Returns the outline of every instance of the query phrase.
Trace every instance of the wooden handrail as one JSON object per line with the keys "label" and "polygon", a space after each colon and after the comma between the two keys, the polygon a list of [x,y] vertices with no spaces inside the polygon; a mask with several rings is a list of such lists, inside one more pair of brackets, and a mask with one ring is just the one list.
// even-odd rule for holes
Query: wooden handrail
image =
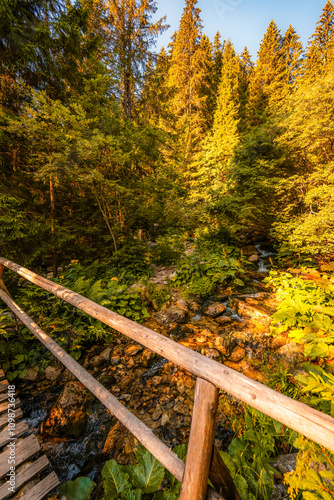
{"label": "wooden handrail", "polygon": [[28,280],[50,292],[90,315],[173,362],[197,376],[204,379],[237,398],[323,446],[334,452],[334,422],[333,418],[267,387],[226,366],[208,358],[178,343],[101,306],[92,301],[21,266],[3,258],[0,258],[0,263]]}
{"label": "wooden handrail", "polygon": [[[120,402],[101,384],[78,363],[50,337],[18,306],[4,290],[0,289],[0,297],[12,311],[27,327],[45,346],[86,388],[90,390],[119,421],[145,446],[175,478],[182,482],[185,469],[185,465],[183,461],[158,438],[154,434],[151,429],[135,416]],[[207,500],[225,500],[224,497],[212,488],[207,486],[207,480],[204,482]],[[207,383],[203,379],[202,383]]]}

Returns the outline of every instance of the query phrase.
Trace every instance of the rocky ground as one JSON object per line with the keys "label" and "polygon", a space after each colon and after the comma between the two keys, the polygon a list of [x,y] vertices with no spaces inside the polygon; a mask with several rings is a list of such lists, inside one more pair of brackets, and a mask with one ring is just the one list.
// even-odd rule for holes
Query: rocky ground
{"label": "rocky ground", "polygon": [[[171,338],[187,347],[224,364],[260,382],[264,382],[266,377],[264,366],[269,369],[280,361],[292,369],[302,359],[299,345],[288,343],[288,338],[284,334],[274,340],[268,335],[271,316],[277,305],[275,298],[266,288],[263,282],[264,273],[253,272],[244,294],[234,295],[230,289],[219,288],[209,300],[187,299],[174,290],[171,299],[161,310],[153,311],[145,326]],[[133,463],[137,441],[70,373],[55,361],[36,381],[26,380],[20,391],[23,401],[23,411],[39,436],[43,448],[62,482],[80,475],[87,475],[98,482],[101,465],[112,457],[120,463]],[[195,381],[193,376],[149,350],[116,333],[111,345],[102,347],[97,345],[86,352],[81,363],[91,373],[170,447],[188,442],[193,404]],[[229,408],[238,405],[229,396],[221,393],[219,419],[216,431],[215,444],[220,449],[226,450],[234,433],[226,427]],[[162,286],[173,273],[174,268],[156,268],[152,282]]]}

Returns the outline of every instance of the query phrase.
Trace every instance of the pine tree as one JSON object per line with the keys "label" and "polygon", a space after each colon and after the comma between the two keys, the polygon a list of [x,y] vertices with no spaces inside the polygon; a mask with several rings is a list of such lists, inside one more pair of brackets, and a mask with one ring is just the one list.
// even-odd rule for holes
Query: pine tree
{"label": "pine tree", "polygon": [[221,36],[218,30],[217,32],[212,45],[212,66],[211,85],[212,91],[213,109],[215,109],[218,92],[218,88],[222,70],[223,48],[221,42]]}
{"label": "pine tree", "polygon": [[304,68],[306,78],[315,78],[320,71],[326,70],[327,65],[332,63],[330,55],[332,52],[332,47],[334,43],[334,7],[331,0],[328,0],[325,5],[319,20],[316,26],[315,32],[310,39],[306,53]]}
{"label": "pine tree", "polygon": [[232,43],[229,41],[225,43],[222,61],[222,75],[219,83],[217,103],[212,130],[202,142],[200,151],[191,165],[192,176],[193,199],[201,198],[209,201],[223,191],[226,178],[227,169],[227,165],[239,141],[238,125],[239,119],[239,97],[238,92],[240,65],[239,57],[236,54]]}
{"label": "pine tree", "polygon": [[194,145],[202,137],[206,127],[206,104],[207,96],[203,91],[203,83],[206,79],[206,72],[210,63],[207,42],[202,40],[202,22],[200,18],[200,9],[196,6],[197,0],[187,0],[180,22],[180,26],[172,45],[171,59],[169,75],[169,85],[172,91],[171,108],[177,119],[177,132],[180,137],[180,150],[184,163],[188,162],[192,155]]}
{"label": "pine tree", "polygon": [[249,100],[250,93],[249,89],[250,81],[254,68],[254,64],[251,59],[252,58],[246,46],[240,56],[240,64],[239,83],[238,87],[239,101],[239,117],[240,119],[238,127],[241,133],[247,129],[248,125],[247,115],[247,111]]}
{"label": "pine tree", "polygon": [[134,105],[142,84],[142,76],[145,70],[145,66],[151,54],[151,47],[154,45],[157,35],[169,27],[164,24],[166,16],[155,22],[152,22],[152,16],[156,13],[157,9],[156,2],[152,0],[106,0],[108,14],[106,30],[106,34],[112,54],[110,64],[115,65],[117,78],[116,91],[118,97],[122,105],[126,117],[132,119],[134,115]]}
{"label": "pine tree", "polygon": [[276,111],[280,102],[284,99],[287,90],[286,77],[287,72],[285,55],[283,49],[283,39],[277,26],[272,19],[269,25],[264,37],[261,43],[256,64],[250,83],[250,94],[249,117],[253,125],[259,124],[266,120],[266,118]]}
{"label": "pine tree", "polygon": [[169,97],[170,91],[167,84],[168,74],[169,58],[163,46],[156,60],[152,58],[150,58],[147,63],[145,72],[144,83],[140,99],[138,105],[139,115],[139,119],[147,123],[164,128],[168,128],[167,123],[170,118],[169,104],[170,95]]}
{"label": "pine tree", "polygon": [[301,57],[303,50],[303,44],[299,41],[299,37],[294,28],[290,25],[285,34],[283,40],[282,49],[285,55],[287,70],[287,74],[286,76],[288,85],[292,85],[298,76],[301,66],[302,61]]}

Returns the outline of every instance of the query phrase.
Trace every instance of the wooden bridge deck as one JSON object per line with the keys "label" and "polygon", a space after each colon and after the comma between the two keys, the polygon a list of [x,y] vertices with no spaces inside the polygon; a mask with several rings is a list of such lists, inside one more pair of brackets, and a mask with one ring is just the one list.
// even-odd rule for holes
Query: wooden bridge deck
{"label": "wooden bridge deck", "polygon": [[[51,467],[48,458],[40,453],[40,445],[37,438],[31,434],[29,436],[29,427],[26,421],[22,419],[23,415],[20,405],[20,401],[16,396],[15,401],[15,428],[8,427],[9,414],[8,387],[10,384],[5,378],[4,372],[0,368],[0,500],[13,499],[17,498],[17,494],[25,487],[26,488],[19,500],[42,500],[53,490],[57,487],[60,483],[56,474],[52,472],[42,479],[40,479],[40,473]],[[15,464],[15,484],[13,491],[9,489],[11,486],[9,473]],[[11,466],[11,449],[8,445],[12,442],[15,442],[15,463]]]}

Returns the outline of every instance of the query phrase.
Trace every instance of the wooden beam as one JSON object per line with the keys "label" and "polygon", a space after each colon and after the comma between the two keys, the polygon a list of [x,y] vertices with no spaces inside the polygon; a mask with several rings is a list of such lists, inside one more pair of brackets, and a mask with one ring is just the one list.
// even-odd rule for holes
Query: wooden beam
{"label": "wooden beam", "polygon": [[0,382],[0,393],[6,393],[6,397],[5,399],[9,398],[8,397],[7,392],[8,394],[8,385],[10,385],[6,379],[1,381]]}
{"label": "wooden beam", "polygon": [[0,402],[7,401],[8,399],[8,393],[6,392],[1,392],[0,390]]}
{"label": "wooden beam", "polygon": [[1,263],[0,264],[0,278],[1,280],[2,276],[5,266]]}
{"label": "wooden beam", "polygon": [[217,491],[222,494],[225,500],[242,500],[238,492],[228,469],[215,446],[213,446],[211,464],[210,469],[209,478],[211,482]]}
{"label": "wooden beam", "polygon": [[9,434],[9,430],[6,426],[0,433],[0,448],[7,444],[11,439],[20,437],[24,434],[29,430],[29,426],[25,420],[16,424],[12,435]]}
{"label": "wooden beam", "polygon": [[[0,258],[0,263],[35,284],[45,289],[90,315],[115,329],[199,377],[208,381],[237,398],[334,452],[334,419],[304,404],[294,400],[234,370],[189,349],[170,339],[117,314],[70,290],[46,279],[4,258]],[[6,294],[0,290],[0,296],[6,303]]]}
{"label": "wooden beam", "polygon": [[0,500],[6,500],[17,493],[22,487],[37,476],[41,472],[47,468],[50,464],[48,458],[44,455],[31,464],[26,467],[23,471],[16,474],[15,479],[15,491],[14,493],[8,490],[8,484],[6,481],[0,488]]}
{"label": "wooden beam", "polygon": [[[8,424],[8,418],[9,420],[8,411],[7,413],[0,416],[0,429],[1,429]],[[15,410],[15,420],[17,420],[23,417],[23,414],[21,408],[19,408]]]}
{"label": "wooden beam", "polygon": [[[16,442],[15,447],[15,468],[22,464],[26,461],[34,456],[40,450],[40,446],[38,440],[34,435],[31,435],[26,438],[20,441]],[[4,478],[10,471],[11,465],[8,463],[11,451],[9,447],[5,447],[7,449],[0,454],[0,479]]]}
{"label": "wooden beam", "polygon": [[60,482],[55,472],[52,472],[45,478],[34,487],[30,491],[24,495],[20,497],[20,500],[42,500],[53,490],[60,484]]}
{"label": "wooden beam", "polygon": [[[0,402],[0,414],[1,414],[8,411],[8,401],[3,401],[5,402]],[[19,398],[16,398],[15,401],[15,407],[17,408],[21,406],[21,402]]]}
{"label": "wooden beam", "polygon": [[213,385],[203,379],[197,378],[195,392],[194,407],[192,417],[192,422],[188,449],[184,474],[179,499],[182,500],[204,500],[206,496],[212,452],[213,442],[217,411],[219,390]]}
{"label": "wooden beam", "polygon": [[2,289],[6,294],[7,292],[7,295],[11,296],[3,280],[0,277],[0,289]]}
{"label": "wooden beam", "polygon": [[[53,353],[55,357],[79,379],[104,405],[123,425],[129,429],[132,433],[162,464],[177,479],[181,481],[183,476],[185,465],[181,459],[157,438],[147,426],[136,417],[103,386],[52,339],[25,313],[15,304],[13,300],[0,290],[0,296],[17,316],[42,343]],[[213,490],[209,489],[207,498],[210,500],[223,500],[221,496]]]}

